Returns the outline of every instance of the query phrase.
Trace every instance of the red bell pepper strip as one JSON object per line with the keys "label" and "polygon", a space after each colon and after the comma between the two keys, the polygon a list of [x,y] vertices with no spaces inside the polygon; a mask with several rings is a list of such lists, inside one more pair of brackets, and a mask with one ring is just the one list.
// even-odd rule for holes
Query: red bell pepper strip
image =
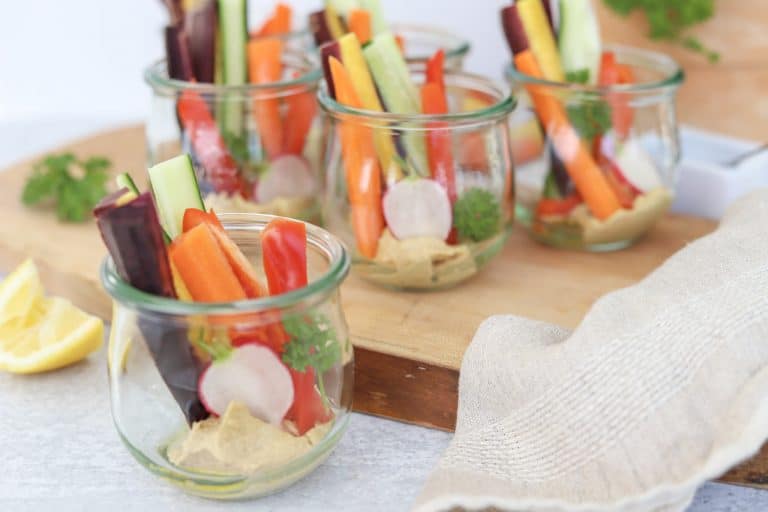
{"label": "red bell pepper strip", "polygon": [[[430,167],[433,178],[445,188],[451,202],[455,202],[457,197],[453,156],[452,148],[451,133],[446,123],[435,121],[429,123],[427,135],[427,154]],[[435,82],[430,82],[423,85],[421,89],[421,96],[423,113],[436,115],[448,113],[447,101],[440,85]]]}
{"label": "red bell pepper strip", "polygon": [[[308,284],[306,258],[306,226],[301,222],[285,219],[276,219],[269,223],[262,233],[262,245],[263,261],[269,289],[271,295],[283,293],[304,287]],[[308,367],[302,372],[289,368],[294,386],[294,401],[285,418],[294,422],[301,436],[317,424],[328,420],[330,416],[315,385],[316,376],[313,367]]]}
{"label": "red bell pepper strip", "polygon": [[568,215],[574,208],[583,202],[581,198],[578,194],[573,194],[563,199],[542,198],[539,201],[536,208],[536,217],[559,215],[560,216]]}
{"label": "red bell pepper strip", "polygon": [[261,237],[263,264],[267,279],[270,295],[282,294],[306,286],[308,282],[306,254],[306,226],[302,222],[285,219],[275,219],[269,223],[263,232]]}
{"label": "red bell pepper strip", "polygon": [[240,191],[239,169],[236,162],[230,153],[220,134],[215,121],[204,99],[196,91],[186,90],[181,93],[178,101],[177,110],[180,122],[189,139],[196,157],[204,169],[206,179],[217,192],[224,192],[231,195]]}
{"label": "red bell pepper strip", "polygon": [[439,49],[433,56],[428,59],[426,66],[426,78],[425,83],[435,83],[440,86],[442,94],[445,95],[444,67],[445,57],[444,49]]}
{"label": "red bell pepper strip", "polygon": [[[291,93],[285,98],[286,110],[283,125],[283,153],[297,155],[302,155],[307,137],[310,130],[317,111],[317,102],[315,98],[314,90],[300,90],[295,93]],[[295,79],[300,75],[297,73],[294,77]],[[302,89],[305,86],[297,86]]]}
{"label": "red bell pepper strip", "polygon": [[[616,62],[614,53],[609,51],[602,52],[599,79],[598,77],[599,85],[606,86],[618,85],[632,82],[626,82],[621,80],[633,80],[631,68]],[[617,134],[622,138],[627,137],[633,122],[634,114],[633,110],[628,104],[627,98],[618,93],[608,94],[608,101],[611,106],[611,114],[613,127]]]}

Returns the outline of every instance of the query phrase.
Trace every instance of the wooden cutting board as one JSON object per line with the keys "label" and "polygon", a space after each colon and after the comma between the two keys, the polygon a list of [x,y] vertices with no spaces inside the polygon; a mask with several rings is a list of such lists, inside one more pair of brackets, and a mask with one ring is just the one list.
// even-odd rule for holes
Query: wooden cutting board
{"label": "wooden cutting board", "polygon": [[[458,376],[462,355],[480,322],[491,314],[511,313],[574,328],[596,298],[607,292],[637,282],[684,245],[714,229],[714,223],[701,219],[671,215],[633,249],[610,254],[566,253],[532,243],[522,231],[516,229],[502,254],[477,276],[453,290],[424,293],[398,293],[384,290],[351,276],[342,288],[342,298],[355,350],[356,361],[355,410],[449,431],[455,426]],[[0,270],[8,271],[29,255],[35,258],[48,291],[67,297],[90,312],[109,320],[112,309],[108,298],[99,285],[98,269],[105,253],[94,222],[76,225],[57,222],[52,212],[26,208],[18,202],[26,175],[40,155],[0,173]],[[115,171],[131,170],[137,181],[144,181],[145,151],[143,127],[131,126],[87,138],[54,151],[69,150],[79,156],[104,155],[111,159]],[[730,480],[742,483],[768,483],[768,451],[764,457],[734,473]]]}

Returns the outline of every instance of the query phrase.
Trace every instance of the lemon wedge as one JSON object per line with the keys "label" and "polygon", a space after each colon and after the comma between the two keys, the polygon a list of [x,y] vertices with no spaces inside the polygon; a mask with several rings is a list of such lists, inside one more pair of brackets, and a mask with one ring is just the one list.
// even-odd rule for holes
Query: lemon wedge
{"label": "lemon wedge", "polygon": [[56,369],[75,363],[101,347],[103,340],[103,321],[83,312],[65,299],[57,297],[45,298],[37,270],[32,260],[27,260],[0,284],[0,369],[16,373],[35,373]]}

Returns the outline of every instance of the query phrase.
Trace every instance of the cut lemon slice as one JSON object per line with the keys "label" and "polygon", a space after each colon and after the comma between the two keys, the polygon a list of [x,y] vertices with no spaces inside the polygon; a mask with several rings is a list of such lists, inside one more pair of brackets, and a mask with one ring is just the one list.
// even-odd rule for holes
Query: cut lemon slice
{"label": "cut lemon slice", "polygon": [[33,263],[28,260],[0,285],[0,304],[5,309],[0,309],[0,369],[16,373],[36,373],[60,368],[81,360],[101,346],[103,339],[103,323],[100,319],[86,314],[64,299],[56,297],[44,298],[40,281]]}
{"label": "cut lemon slice", "polygon": [[0,322],[16,317],[18,322],[24,323],[28,314],[43,298],[44,293],[37,269],[32,259],[27,259],[0,284]]}

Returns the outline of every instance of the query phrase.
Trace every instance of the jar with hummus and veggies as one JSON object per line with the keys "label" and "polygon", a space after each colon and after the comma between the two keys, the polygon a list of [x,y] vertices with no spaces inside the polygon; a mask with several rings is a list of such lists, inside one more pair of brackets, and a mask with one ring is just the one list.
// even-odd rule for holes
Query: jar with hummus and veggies
{"label": "jar with hummus and veggies", "polygon": [[512,119],[512,143],[516,161],[518,214],[536,240],[556,247],[597,251],[608,251],[627,247],[647,233],[668,210],[673,200],[674,176],[680,153],[675,108],[675,96],[684,76],[679,66],[668,56],[648,51],[624,47],[602,45],[590,0],[560,1],[559,16],[551,16],[551,0],[520,0],[501,11],[502,25],[513,56],[513,63],[507,70],[507,78],[523,106]]}
{"label": "jar with hummus and veggies", "polygon": [[291,8],[285,4],[278,4],[273,14],[265,13],[265,21],[249,33],[247,22],[248,0],[202,0],[195,2],[179,2],[182,13],[170,12],[171,24],[165,30],[166,58],[146,69],[145,78],[152,90],[152,104],[147,126],[148,158],[150,166],[182,152],[188,152],[193,159],[206,205],[217,212],[265,213],[319,222],[320,165],[322,157],[322,125],[317,114],[316,89],[322,73],[306,53],[311,40],[307,31],[291,32]]}
{"label": "jar with hummus and veggies", "polygon": [[319,103],[330,119],[331,133],[326,157],[323,214],[327,227],[354,248],[353,269],[372,282],[399,289],[432,289],[450,287],[476,274],[503,246],[513,215],[513,177],[508,128],[509,116],[515,105],[514,99],[485,78],[462,72],[445,70],[443,51],[439,51],[428,61],[423,72],[410,70],[392,33],[386,32],[374,36],[363,48],[354,32],[320,47],[326,82],[319,92]]}
{"label": "jar with hummus and veggies", "polygon": [[140,192],[127,174],[119,178],[120,189],[102,200],[93,213],[110,255],[102,266],[102,284],[115,302],[108,354],[110,391],[114,422],[126,447],[143,466],[188,492],[209,498],[234,499],[264,495],[290,485],[327,459],[346,429],[352,396],[353,354],[339,297],[339,286],[349,271],[349,259],[342,242],[320,228],[296,220],[259,214],[221,214],[204,208],[190,156],[183,155],[149,168],[152,191]]}

